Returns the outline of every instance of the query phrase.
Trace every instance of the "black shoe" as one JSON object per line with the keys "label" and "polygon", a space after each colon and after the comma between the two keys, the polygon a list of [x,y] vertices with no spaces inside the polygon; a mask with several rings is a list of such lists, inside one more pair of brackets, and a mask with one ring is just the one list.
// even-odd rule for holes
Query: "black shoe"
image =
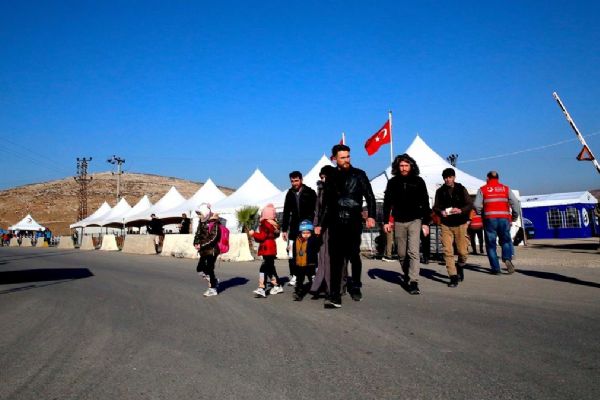
{"label": "black shoe", "polygon": [[499,276],[500,275],[502,274],[500,270],[492,270],[491,269],[490,274]]}
{"label": "black shoe", "polygon": [[448,283],[448,287],[457,287],[458,285],[459,277],[457,275],[453,275],[451,276],[450,277],[450,282]]}
{"label": "black shoe", "polygon": [[302,301],[303,299],[303,297],[298,293],[294,292],[293,295],[293,300],[296,301]]}
{"label": "black shoe", "polygon": [[341,299],[338,295],[336,298],[332,298],[325,302],[324,307],[325,308],[331,309],[336,308],[341,308]]}
{"label": "black shoe", "polygon": [[458,275],[458,279],[460,282],[464,281],[464,265],[458,265],[456,266]]}
{"label": "black shoe", "polygon": [[362,294],[360,288],[356,288],[352,291],[351,296],[351,298],[355,301],[361,301],[362,299]]}
{"label": "black shoe", "polygon": [[429,264],[429,258],[423,258],[423,264]]}
{"label": "black shoe", "polygon": [[412,295],[419,295],[420,293],[419,287],[417,282],[410,282],[409,287],[409,293]]}

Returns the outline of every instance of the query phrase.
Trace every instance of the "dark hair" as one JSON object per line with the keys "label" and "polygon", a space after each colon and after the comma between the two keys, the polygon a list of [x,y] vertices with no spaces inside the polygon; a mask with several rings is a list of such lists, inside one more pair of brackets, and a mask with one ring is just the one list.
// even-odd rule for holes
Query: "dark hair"
{"label": "dark hair", "polygon": [[411,156],[406,153],[396,156],[392,164],[392,175],[399,175],[399,164],[403,161],[410,164],[411,168],[409,174],[410,175],[419,176],[420,172],[419,168],[416,162]]}
{"label": "dark hair", "polygon": [[487,178],[490,179],[499,179],[499,175],[497,171],[490,171],[489,173],[488,171]]}
{"label": "dark hair", "polygon": [[289,179],[296,178],[302,179],[303,177],[301,172],[296,170],[289,173]]}
{"label": "dark hair", "polygon": [[332,147],[332,157],[335,157],[339,151],[346,151],[350,152],[350,147],[347,146],[343,144],[337,144]]}
{"label": "dark hair", "polygon": [[451,176],[456,176],[455,170],[452,168],[447,168],[443,170],[442,175],[442,176],[444,179]]}
{"label": "dark hair", "polygon": [[327,178],[331,177],[334,172],[335,172],[335,168],[334,167],[329,165],[326,165],[322,167],[319,173],[319,176],[323,175]]}

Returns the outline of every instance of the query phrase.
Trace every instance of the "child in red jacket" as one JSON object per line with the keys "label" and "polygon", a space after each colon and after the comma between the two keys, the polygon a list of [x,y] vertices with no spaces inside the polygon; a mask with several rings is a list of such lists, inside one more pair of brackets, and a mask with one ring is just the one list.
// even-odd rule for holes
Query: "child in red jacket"
{"label": "child in red jacket", "polygon": [[276,244],[275,240],[279,233],[279,226],[276,220],[276,212],[273,204],[267,204],[261,212],[259,231],[250,230],[249,232],[259,244],[258,255],[264,257],[259,272],[259,284],[257,289],[253,293],[258,297],[266,297],[265,286],[266,278],[270,279],[273,286],[269,292],[271,295],[283,292],[275,266],[275,260],[277,252]]}

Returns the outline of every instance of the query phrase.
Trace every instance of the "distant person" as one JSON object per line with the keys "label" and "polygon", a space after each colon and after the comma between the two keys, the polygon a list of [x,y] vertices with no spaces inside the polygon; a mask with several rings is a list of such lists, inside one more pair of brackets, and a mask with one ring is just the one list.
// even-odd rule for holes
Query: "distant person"
{"label": "distant person", "polygon": [[220,222],[218,214],[212,212],[208,204],[202,203],[196,211],[199,217],[199,223],[195,234],[193,243],[200,256],[196,269],[199,275],[208,281],[208,289],[202,294],[206,297],[210,297],[218,295],[218,281],[215,275],[215,265],[217,257],[220,253],[218,245],[221,237]]}
{"label": "distant person", "polygon": [[332,157],[337,165],[329,186],[331,192],[328,197],[327,214],[325,218],[329,232],[329,248],[331,263],[331,282],[329,301],[325,304],[325,308],[341,308],[341,294],[342,274],[349,261],[352,265],[352,286],[348,289],[353,301],[361,301],[363,297],[361,287],[362,262],[360,258],[360,250],[363,219],[363,200],[367,206],[366,228],[375,228],[376,205],[375,198],[370,183],[365,172],[351,165],[350,147],[342,144],[338,144],[332,147]]}
{"label": "distant person", "polygon": [[190,233],[191,219],[187,217],[186,213],[182,213],[182,219],[179,226],[179,233],[182,234],[188,234]]}
{"label": "distant person", "polygon": [[421,231],[425,236],[429,235],[429,227],[431,210],[429,204],[429,197],[424,180],[419,176],[420,171],[416,162],[411,156],[405,153],[396,157],[392,164],[392,178],[388,181],[385,192],[383,208],[384,214],[393,218],[393,226],[388,222],[384,227],[387,232],[394,231],[400,265],[404,273],[404,279],[408,286],[409,293],[415,295],[421,294],[418,284],[420,271],[419,254]]}
{"label": "distant person", "polygon": [[514,273],[515,268],[512,262],[513,249],[510,232],[511,220],[516,220],[520,214],[520,205],[518,200],[508,186],[504,185],[499,182],[499,174],[495,171],[490,171],[487,175],[487,183],[479,189],[474,204],[477,213],[482,215],[486,239],[486,249],[491,268],[491,273],[495,275],[500,275],[501,271],[496,248],[498,238],[502,251],[502,260],[506,267],[508,274]]}
{"label": "distant person", "polygon": [[484,255],[484,245],[483,224],[482,217],[473,209],[471,213],[470,221],[468,227],[468,232],[470,240],[472,250],[472,254],[477,255],[477,241],[479,244],[479,253]]}
{"label": "distant person", "polygon": [[[456,177],[454,168],[447,168],[441,173],[445,184],[436,190],[433,210],[437,215],[441,217],[441,239],[444,251],[444,257],[447,270],[450,280],[448,287],[457,287],[460,281],[464,281],[464,267],[467,261],[468,253],[468,243],[467,228],[470,212],[473,206],[471,199],[467,190],[463,185],[455,181]],[[454,244],[458,254],[458,262],[455,264]]]}
{"label": "distant person", "polygon": [[310,288],[313,282],[313,277],[315,274],[318,257],[319,245],[319,240],[313,233],[314,228],[311,221],[305,220],[300,223],[299,229],[299,233],[294,243],[294,256],[297,280],[293,297],[294,301],[302,301],[307,292],[304,283],[306,277]]}
{"label": "distant person", "polygon": [[[286,194],[284,203],[283,216],[281,227],[282,237],[288,244],[288,248],[291,248],[298,235],[298,226],[302,220],[306,220],[313,221],[315,215],[316,195],[315,191],[311,188],[303,183],[303,179],[302,174],[298,171],[292,171],[289,176],[291,187]],[[289,268],[290,278],[289,285],[294,286],[296,281],[294,258],[292,256],[289,260]]]}
{"label": "distant person", "polygon": [[267,280],[270,280],[272,287],[269,293],[271,295],[278,294],[283,292],[278,275],[276,271],[275,262],[277,251],[275,239],[279,236],[280,228],[276,220],[276,211],[273,204],[267,204],[263,209],[261,213],[259,227],[258,231],[250,230],[249,233],[259,244],[258,255],[264,257],[259,272],[259,277],[258,288],[253,292],[255,296],[263,298],[267,296],[266,289]]}
{"label": "distant person", "polygon": [[149,234],[156,235],[154,240],[155,244],[155,250],[157,254],[159,251],[159,247],[162,242],[164,235],[163,230],[163,226],[162,222],[158,219],[154,213],[151,216],[151,220],[147,226],[147,230]]}

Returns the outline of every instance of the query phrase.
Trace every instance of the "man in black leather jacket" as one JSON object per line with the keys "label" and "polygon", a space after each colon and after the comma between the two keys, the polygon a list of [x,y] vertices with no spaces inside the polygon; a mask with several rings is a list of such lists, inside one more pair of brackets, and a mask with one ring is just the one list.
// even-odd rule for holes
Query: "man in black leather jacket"
{"label": "man in black leather jacket", "polygon": [[329,247],[331,262],[331,277],[330,300],[325,306],[329,308],[341,308],[341,298],[340,291],[342,270],[349,260],[352,264],[352,280],[353,286],[349,289],[353,300],[358,301],[362,300],[361,282],[362,263],[360,259],[360,249],[363,217],[362,212],[363,197],[367,204],[367,213],[368,217],[366,223],[367,229],[375,226],[376,205],[374,195],[369,181],[364,171],[350,166],[350,148],[345,145],[339,144],[332,147],[332,158],[336,161],[337,167],[328,186],[327,203],[327,208],[323,222],[329,230]]}

